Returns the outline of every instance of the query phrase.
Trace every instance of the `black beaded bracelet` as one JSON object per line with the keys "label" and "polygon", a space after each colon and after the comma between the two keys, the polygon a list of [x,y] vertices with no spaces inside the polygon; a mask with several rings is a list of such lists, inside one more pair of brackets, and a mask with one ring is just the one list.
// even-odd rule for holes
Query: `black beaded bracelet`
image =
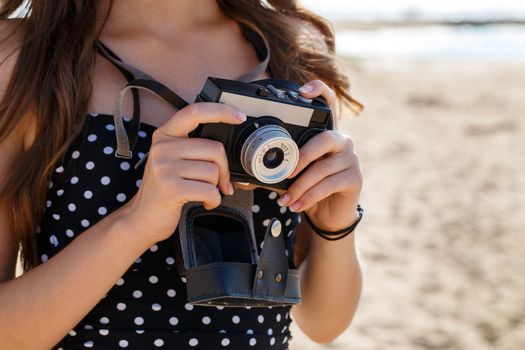
{"label": "black beaded bracelet", "polygon": [[341,239],[353,232],[363,217],[364,210],[358,203],[357,208],[358,216],[356,220],[352,224],[346,228],[333,232],[323,230],[317,227],[313,224],[311,220],[305,212],[304,215],[307,222],[314,232],[323,238],[327,240],[334,241]]}

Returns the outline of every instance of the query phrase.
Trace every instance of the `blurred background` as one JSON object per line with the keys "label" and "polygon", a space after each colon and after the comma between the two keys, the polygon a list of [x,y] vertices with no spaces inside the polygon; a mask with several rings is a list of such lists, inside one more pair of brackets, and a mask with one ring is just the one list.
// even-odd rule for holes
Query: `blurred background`
{"label": "blurred background", "polygon": [[304,5],[332,21],[336,32],[337,50],[349,73],[352,83],[352,94],[366,106],[362,116],[344,121],[342,129],[353,138],[360,158],[365,183],[361,201],[367,213],[356,235],[364,276],[364,287],[360,305],[351,327],[331,345],[318,345],[308,340],[296,326],[291,350],[330,349],[477,349],[525,349],[525,30],[525,0],[369,0],[360,2],[348,0],[301,0]]}

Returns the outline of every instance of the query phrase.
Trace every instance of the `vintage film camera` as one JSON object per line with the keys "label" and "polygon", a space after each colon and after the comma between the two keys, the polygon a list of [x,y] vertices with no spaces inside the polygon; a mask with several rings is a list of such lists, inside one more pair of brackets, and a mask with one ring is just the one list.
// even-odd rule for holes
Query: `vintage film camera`
{"label": "vintage film camera", "polygon": [[[264,306],[297,304],[301,301],[298,271],[289,265],[285,250],[285,242],[281,223],[274,217],[265,230],[263,248],[258,251],[252,213],[253,192],[237,190],[233,196],[225,196],[217,209],[205,210],[200,202],[188,202],[182,210],[178,227],[173,236],[178,275],[186,277],[187,297],[189,303],[197,305],[238,307],[243,306]],[[322,98],[307,99],[299,95],[297,83],[275,79],[267,79],[249,83],[210,77],[195,101],[226,103],[247,114],[247,120],[240,125],[213,123],[199,125],[189,136],[216,140],[222,143],[226,150],[232,181],[245,182],[276,189],[286,189],[295,180],[286,178],[296,169],[299,157],[299,148],[315,135],[333,128],[333,121],[330,109]],[[120,111],[125,91],[134,89],[134,106],[139,107],[137,89],[146,90],[158,96],[177,109],[184,108],[188,103],[161,83],[118,61],[119,67],[135,76],[121,91],[116,99],[114,115],[117,146],[116,156],[130,159],[136,135],[132,132],[133,142],[129,142]],[[141,108],[135,108],[130,130],[138,130]]]}
{"label": "vintage film camera", "polygon": [[247,114],[247,121],[240,125],[217,123],[200,125],[190,136],[217,140],[224,144],[227,154],[232,181],[255,184],[273,188],[286,189],[294,180],[286,178],[296,169],[299,157],[299,148],[312,137],[321,132],[333,128],[332,114],[327,104],[322,98],[308,99],[301,96],[298,91],[299,85],[288,81],[276,79],[267,79],[250,83],[209,77],[196,101],[225,103]]}
{"label": "vintage film camera", "polygon": [[[210,211],[204,209],[200,203],[189,203],[183,208],[177,234],[178,272],[187,278],[188,301],[195,305],[248,306],[292,305],[300,302],[299,271],[289,267],[281,223],[273,217],[266,229],[263,246],[259,254],[257,247],[251,210],[253,199],[250,191],[238,191],[234,195],[224,197],[220,206]],[[298,94],[298,85],[284,80],[268,79],[250,83],[209,77],[196,101],[226,103],[247,114],[247,120],[240,125],[217,123],[202,124],[188,136],[219,140],[226,149],[232,181],[246,182],[276,189],[286,189],[294,179],[286,179],[296,168],[299,157],[299,148],[314,136],[325,130],[333,128],[332,113],[323,99],[306,99]]]}

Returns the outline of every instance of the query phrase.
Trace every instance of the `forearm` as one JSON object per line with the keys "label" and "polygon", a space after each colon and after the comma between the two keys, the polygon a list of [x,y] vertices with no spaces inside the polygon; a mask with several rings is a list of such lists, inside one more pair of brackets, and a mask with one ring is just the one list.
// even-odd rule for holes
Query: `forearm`
{"label": "forearm", "polygon": [[[325,240],[314,233],[311,238],[308,255],[300,266],[301,280],[301,291],[303,300],[300,304],[293,307],[292,312],[295,320],[299,326],[312,340],[323,343],[330,342],[348,327],[356,310],[360,295],[362,282],[362,277],[356,253],[354,238],[355,232],[340,240],[336,241],[329,241]],[[311,230],[304,222],[298,228],[298,234],[305,233],[304,230]]]}
{"label": "forearm", "polygon": [[18,278],[0,284],[0,349],[49,349],[54,345],[88,313],[143,251],[147,249],[147,243],[140,240],[135,232],[128,232],[120,209],[90,228],[47,262],[29,271]]}

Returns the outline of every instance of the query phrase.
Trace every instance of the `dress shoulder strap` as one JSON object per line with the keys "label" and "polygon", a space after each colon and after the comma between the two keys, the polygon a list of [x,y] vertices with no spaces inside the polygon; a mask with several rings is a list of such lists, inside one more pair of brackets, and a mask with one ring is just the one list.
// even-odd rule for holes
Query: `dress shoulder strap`
{"label": "dress shoulder strap", "polygon": [[248,22],[241,24],[241,28],[243,32],[246,37],[252,44],[257,53],[260,63],[253,67],[251,70],[240,76],[236,80],[245,82],[249,82],[254,80],[258,78],[261,74],[268,70],[268,68],[270,57],[270,46],[262,32],[254,25]]}

